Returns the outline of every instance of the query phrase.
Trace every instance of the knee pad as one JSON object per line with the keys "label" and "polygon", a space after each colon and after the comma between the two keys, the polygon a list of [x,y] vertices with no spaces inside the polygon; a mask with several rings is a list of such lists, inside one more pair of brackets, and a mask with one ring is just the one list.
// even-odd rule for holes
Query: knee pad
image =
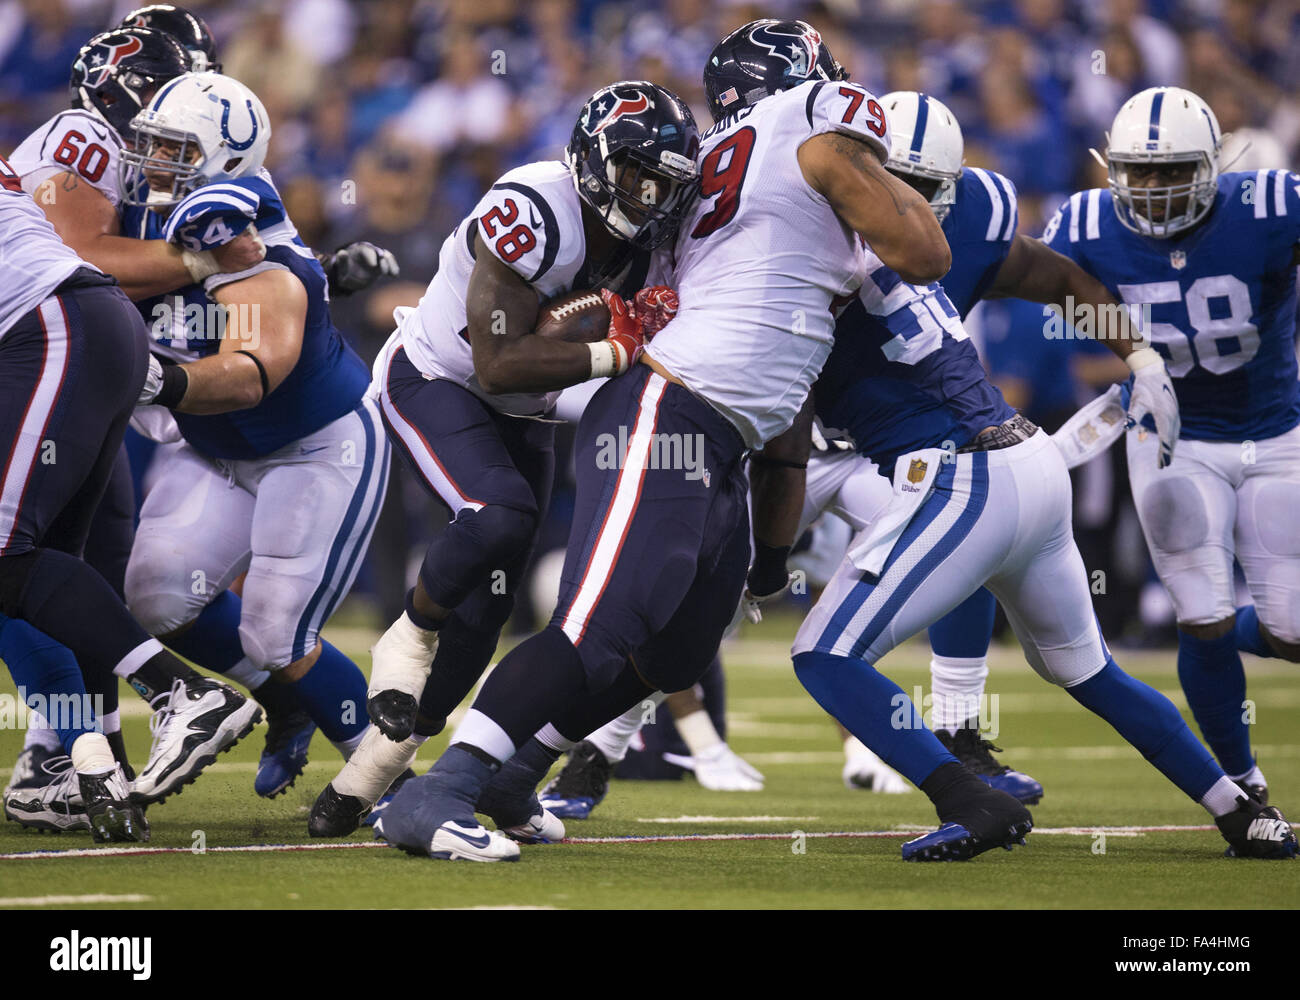
{"label": "knee pad", "polygon": [[125,581],[125,594],[127,606],[133,617],[152,635],[166,635],[192,622],[207,603],[206,593],[195,594],[185,585],[187,581],[173,570],[163,568],[142,560],[133,559],[128,565]]}
{"label": "knee pad", "polygon": [[[251,612],[246,603],[243,608],[239,629],[240,642],[246,658],[259,669],[270,671],[281,669],[293,662],[294,622],[283,623],[267,619]],[[302,655],[306,655],[315,645],[318,638],[314,635],[308,635]]]}
{"label": "knee pad", "polygon": [[485,555],[497,565],[503,566],[515,560],[531,546],[538,524],[537,512],[496,505],[488,505],[475,512],[466,511],[453,524],[462,526],[475,537]]}
{"label": "knee pad", "polygon": [[1209,536],[1209,519],[1204,501],[1192,480],[1185,477],[1172,477],[1156,480],[1141,494],[1140,505],[1144,524],[1155,547],[1166,552],[1180,552],[1195,548],[1205,542]]}

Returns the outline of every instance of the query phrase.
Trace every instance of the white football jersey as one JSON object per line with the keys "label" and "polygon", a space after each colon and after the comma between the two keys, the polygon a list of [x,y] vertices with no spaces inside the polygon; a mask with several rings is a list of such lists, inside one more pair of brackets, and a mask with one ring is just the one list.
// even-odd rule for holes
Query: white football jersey
{"label": "white football jersey", "polygon": [[797,160],[798,149],[810,137],[837,130],[867,142],[884,161],[891,145],[884,110],[870,93],[852,83],[810,82],[760,101],[725,118],[704,134],[700,156],[701,192],[675,240],[672,284],[680,298],[680,313],[648,344],[647,353],[732,421],[749,447],[757,448],[789,427],[830,352],[833,334],[832,300],[853,293],[879,262],[806,181]]}
{"label": "white football jersey", "polygon": [[473,246],[476,235],[481,235],[484,246],[546,298],[570,291],[585,262],[586,248],[580,202],[569,168],[561,161],[543,161],[524,165],[503,175],[445,241],[440,252],[438,271],[415,309],[405,313],[381,358],[386,357],[399,341],[414,365],[425,375],[458,382],[502,413],[531,416],[549,411],[559,393],[489,395],[482,390],[475,375],[467,327],[466,292],[474,265]]}
{"label": "white football jersey", "polygon": [[23,141],[9,158],[10,164],[22,178],[24,188],[30,195],[50,176],[69,171],[102,193],[116,209],[122,199],[119,164],[122,141],[114,130],[101,119],[87,111],[72,109],[57,114]]}
{"label": "white football jersey", "polygon": [[0,339],[23,316],[45,299],[71,274],[87,264],[61,240],[54,228],[29,195],[22,190],[19,174],[0,156],[0,260],[3,264],[4,281],[0,283]]}

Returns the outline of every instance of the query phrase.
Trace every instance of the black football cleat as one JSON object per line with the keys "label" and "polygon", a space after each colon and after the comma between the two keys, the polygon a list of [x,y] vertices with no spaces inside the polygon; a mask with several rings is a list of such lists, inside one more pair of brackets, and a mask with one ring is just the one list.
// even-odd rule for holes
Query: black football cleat
{"label": "black football cleat", "polygon": [[130,799],[131,789],[120,764],[115,764],[113,771],[97,774],[77,773],[77,780],[93,839],[96,843],[119,842],[148,842],[150,835],[150,829],[142,807]]}
{"label": "black football cleat", "polygon": [[370,813],[372,806],[357,797],[338,793],[330,783],[326,785],[314,803],[309,815],[308,830],[310,836],[321,838],[334,838],[347,836],[358,829],[362,820]]}
{"label": "black football cleat", "polygon": [[[940,799],[942,806],[936,803],[941,824],[938,829],[906,843],[901,847],[904,861],[951,861],[968,860],[997,847],[1009,850],[1016,844],[1022,844],[1033,827],[1032,817],[1024,805],[1010,795],[989,786],[968,771],[962,772],[957,764],[943,765],[944,773],[938,777],[943,786]],[[923,787],[934,801],[937,793]]]}
{"label": "black football cleat", "polygon": [[409,694],[395,689],[386,689],[375,693],[367,699],[367,714],[371,721],[393,742],[404,742],[414,733],[419,706],[416,698]]}
{"label": "black football cleat", "polygon": [[993,756],[993,752],[1002,752],[1000,748],[980,736],[977,718],[966,721],[954,734],[936,729],[935,735],[945,747],[964,765],[992,788],[1007,793],[1025,805],[1038,804],[1043,796],[1043,786],[1036,780],[1001,763]]}
{"label": "black football cleat", "polygon": [[1290,824],[1276,806],[1267,806],[1245,797],[1239,799],[1237,809],[1230,813],[1216,818],[1216,824],[1228,844],[1224,856],[1231,857],[1282,860],[1295,858],[1300,851],[1296,835]]}
{"label": "black football cleat", "polygon": [[539,796],[541,805],[554,816],[563,819],[586,819],[607,794],[609,781],[613,767],[596,745],[584,739],[574,747],[566,764],[559,774],[545,786]]}

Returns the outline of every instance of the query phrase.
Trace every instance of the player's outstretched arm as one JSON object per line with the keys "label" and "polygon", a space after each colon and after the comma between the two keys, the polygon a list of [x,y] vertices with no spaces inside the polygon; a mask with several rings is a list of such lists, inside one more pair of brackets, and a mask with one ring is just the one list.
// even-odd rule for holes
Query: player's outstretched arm
{"label": "player's outstretched arm", "polygon": [[486,248],[480,236],[476,236],[475,263],[467,288],[466,299],[468,331],[477,379],[482,389],[489,394],[554,391],[583,382],[597,374],[614,374],[610,372],[593,372],[593,355],[588,344],[559,341],[533,335],[540,304],[536,290]]}
{"label": "player's outstretched arm", "polygon": [[[65,243],[89,263],[115,278],[133,301],[183,288],[201,278],[191,269],[204,255],[187,254],[179,248],[161,240],[141,240],[122,236],[118,211],[101,192],[83,182],[72,172],[54,175],[41,183],[32,195]],[[209,273],[219,270],[234,273],[252,266],[262,259],[264,252],[252,238],[242,236],[215,253]]]}
{"label": "player's outstretched arm", "polygon": [[[1150,345],[1144,334],[1102,283],[1069,258],[1055,251],[1039,240],[1021,234],[1016,236],[1008,254],[987,293],[987,297],[1016,297],[1051,305],[1062,311],[1068,298],[1073,300],[1075,307],[1091,309],[1096,329],[1107,331],[1101,342],[1127,363],[1135,375],[1129,410],[1130,417],[1137,422],[1150,415],[1156,427],[1160,445],[1157,461],[1162,468],[1170,463],[1180,431],[1181,422],[1176,395],[1162,358]],[[1112,323],[1101,323],[1101,317],[1111,317]]]}
{"label": "player's outstretched arm", "polygon": [[951,255],[945,236],[926,200],[915,190],[886,171],[873,148],[862,140],[837,132],[819,134],[803,143],[798,152],[799,165],[808,184],[828,201],[839,218],[864,238],[880,259],[908,283],[927,284],[942,277],[951,265]]}
{"label": "player's outstretched arm", "polygon": [[161,366],[155,358],[151,363],[151,371],[141,403],[153,402],[190,414],[213,414],[255,407],[287,378],[300,357],[308,305],[306,289],[295,275],[277,267],[219,287],[212,293],[215,300],[225,307],[226,323],[218,353],[184,365]]}

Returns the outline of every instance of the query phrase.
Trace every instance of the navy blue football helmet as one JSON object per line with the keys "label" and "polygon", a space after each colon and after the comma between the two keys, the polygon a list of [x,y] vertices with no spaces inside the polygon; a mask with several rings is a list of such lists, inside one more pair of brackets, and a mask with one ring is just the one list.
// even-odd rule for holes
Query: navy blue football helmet
{"label": "navy blue football helmet", "polygon": [[834,58],[815,29],[803,20],[762,19],[747,24],[728,35],[712,51],[704,71],[704,82],[711,113],[715,121],[739,109],[810,80],[838,81],[848,79],[848,73]]}
{"label": "navy blue football helmet", "polygon": [[653,249],[672,237],[699,183],[695,160],[699,150],[699,130],[688,107],[668,90],[647,81],[623,81],[598,90],[583,106],[565,155],[580,198],[595,210],[610,231],[641,250]]}
{"label": "navy blue football helmet", "polygon": [[71,107],[89,111],[104,120],[125,140],[132,135],[128,124],[152,99],[162,84],[189,71],[190,60],[186,51],[174,37],[161,31],[142,28],[118,28],[95,36],[80,50],[73,64],[70,77]]}
{"label": "navy blue football helmet", "polygon": [[216,44],[208,27],[204,20],[188,10],[171,4],[155,4],[136,9],[125,15],[119,26],[123,28],[134,27],[149,28],[161,31],[172,36],[186,49],[190,57],[190,72],[221,72],[221,64],[217,59]]}

